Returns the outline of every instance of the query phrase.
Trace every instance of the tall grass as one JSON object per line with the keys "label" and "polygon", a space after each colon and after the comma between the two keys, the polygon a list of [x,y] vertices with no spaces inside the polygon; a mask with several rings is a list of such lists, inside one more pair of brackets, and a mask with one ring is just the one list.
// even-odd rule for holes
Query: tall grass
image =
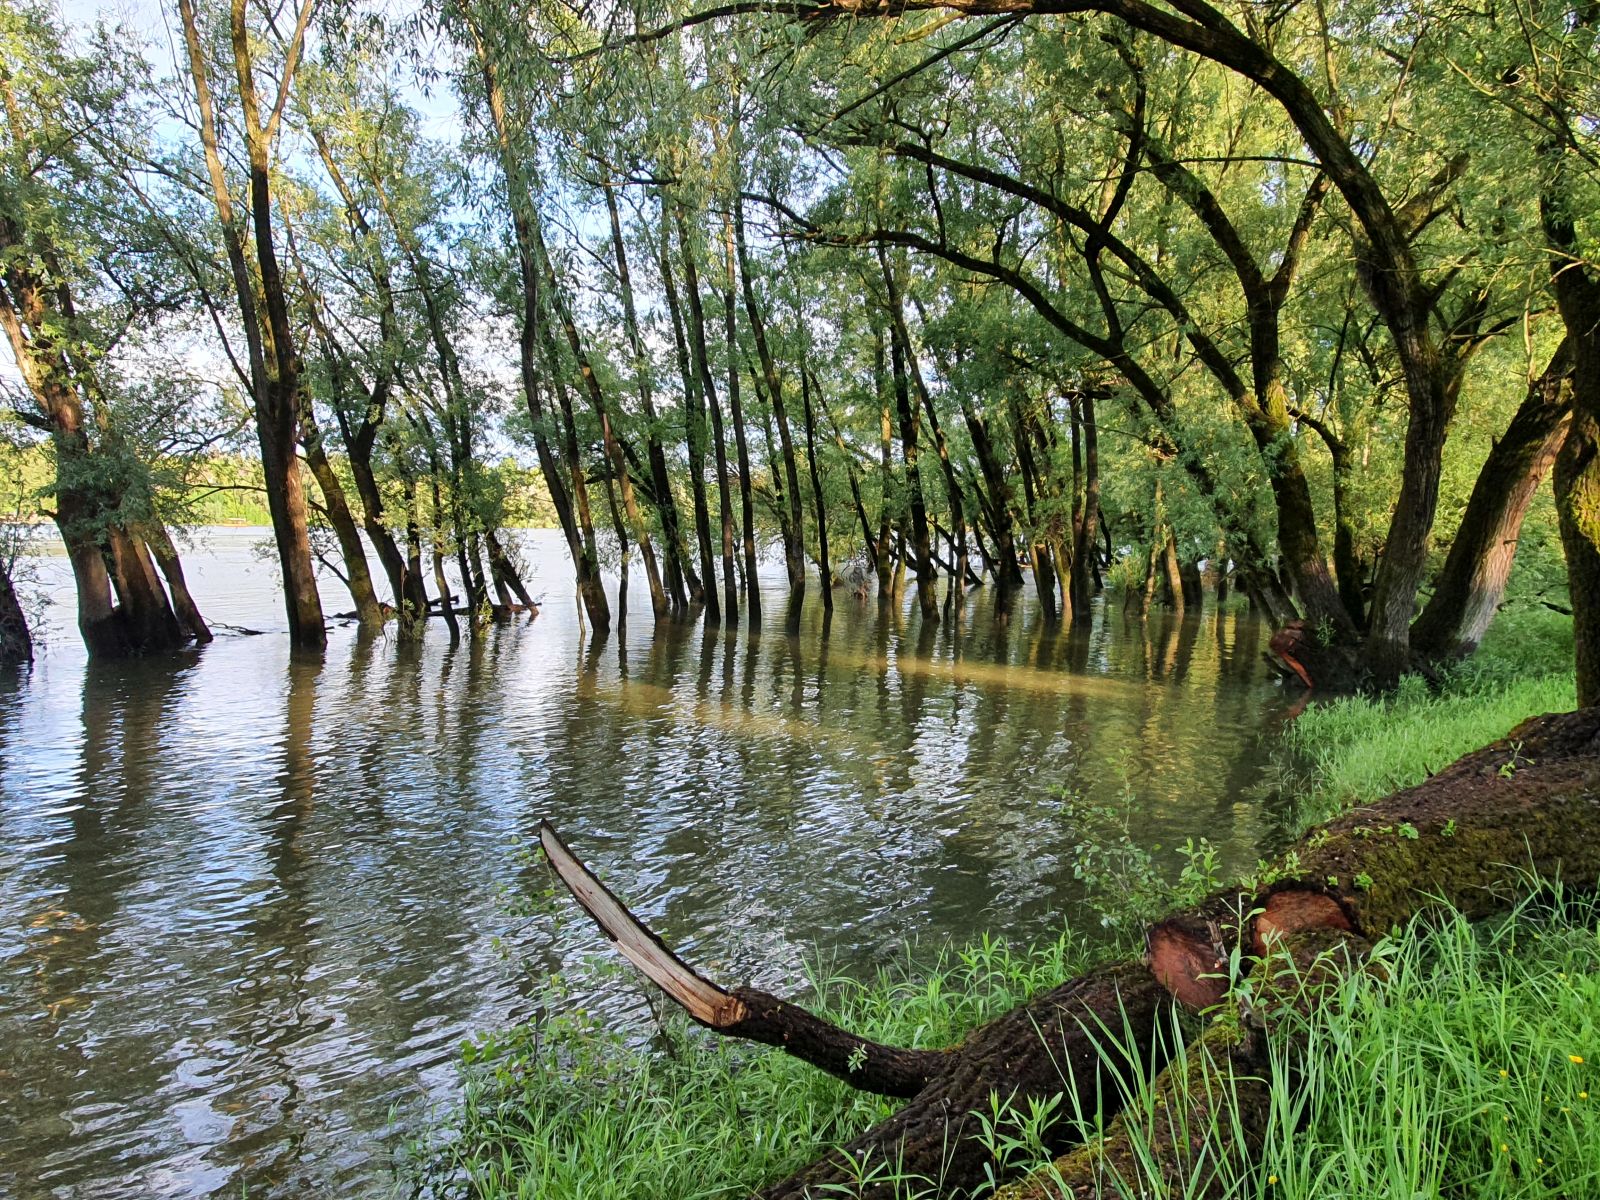
{"label": "tall grass", "polygon": [[[525,1197],[543,1200],[697,1200],[746,1195],[760,1184],[792,1170],[889,1114],[896,1103],[863,1093],[782,1053],[715,1037],[671,1012],[651,1042],[629,1037],[588,1012],[568,1010],[545,1021],[479,1040],[466,1051],[466,1100],[450,1124],[412,1148],[405,1169],[416,1191],[438,1196]],[[1085,945],[1063,935],[1050,943],[1020,948],[992,938],[939,956],[929,967],[886,970],[867,982],[834,975],[814,979],[808,1005],[837,1022],[876,1040],[907,1046],[954,1045],[967,1030],[1088,967]]]}
{"label": "tall grass", "polygon": [[1150,1148],[1157,1130],[1186,1108],[1181,1090],[1159,1108],[1147,1088],[1129,1107],[1134,1171],[1108,1180],[1112,1194],[1129,1197],[1186,1195],[1185,1184],[1215,1200],[1585,1200],[1600,1195],[1600,1007],[1600,908],[1593,899],[1559,891],[1524,902],[1503,918],[1474,925],[1456,912],[1431,913],[1426,927],[1376,947],[1377,970],[1352,975],[1308,1017],[1287,1016],[1275,1042],[1268,1126],[1260,1149],[1240,1154],[1231,1080],[1215,1077],[1203,1081],[1216,1119],[1182,1140],[1205,1167],[1172,1188]]}
{"label": "tall grass", "polygon": [[1288,745],[1309,768],[1309,777],[1301,782],[1303,822],[1316,823],[1354,804],[1370,802],[1403,787],[1412,786],[1467,753],[1505,735],[1516,724],[1531,715],[1572,709],[1576,702],[1572,660],[1572,619],[1543,608],[1502,613],[1475,655],[1448,671],[1437,689],[1416,676],[1405,678],[1393,696],[1383,698],[1352,697],[1313,705],[1296,720],[1288,735]]}

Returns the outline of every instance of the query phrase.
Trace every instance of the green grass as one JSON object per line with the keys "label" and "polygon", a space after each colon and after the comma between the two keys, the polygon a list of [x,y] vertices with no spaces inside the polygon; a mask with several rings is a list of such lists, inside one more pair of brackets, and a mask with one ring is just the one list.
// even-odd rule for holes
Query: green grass
{"label": "green grass", "polygon": [[[433,1150],[414,1147],[406,1171],[429,1194],[564,1200],[691,1200],[739,1196],[815,1158],[821,1147],[841,1142],[890,1113],[895,1102],[859,1093],[842,1082],[781,1053],[712,1036],[672,1012],[650,1042],[619,1032],[616,1023],[570,1007],[557,1016],[473,1043],[466,1054],[466,1101],[449,1126],[429,1135]],[[969,1029],[1086,968],[1091,959],[1083,943],[1065,937],[1024,949],[991,939],[939,956],[931,966],[883,971],[867,983],[834,974],[814,980],[809,1006],[848,1028],[885,1043],[935,1047],[953,1044]],[[626,968],[618,967],[589,983],[624,991],[635,986]]]}
{"label": "green grass", "polygon": [[[1593,900],[1559,892],[1524,902],[1506,917],[1474,925],[1455,912],[1431,913],[1426,927],[1376,947],[1381,970],[1353,975],[1296,1030],[1305,1052],[1275,1066],[1268,1128],[1258,1154],[1236,1155],[1228,1079],[1209,1079],[1208,1094],[1223,1097],[1216,1123],[1194,1133],[1196,1160],[1214,1165],[1191,1178],[1195,1194],[1241,1200],[1575,1200],[1600,1195],[1600,1007],[1600,909]],[[1152,1130],[1170,1114],[1150,1103],[1147,1092],[1134,1099],[1134,1177],[1114,1180],[1114,1194],[1129,1197],[1174,1194],[1154,1187],[1161,1175],[1148,1149]]]}
{"label": "green grass", "polygon": [[1292,725],[1287,742],[1308,769],[1308,778],[1301,781],[1303,824],[1316,823],[1354,804],[1369,802],[1418,782],[1467,753],[1501,737],[1524,718],[1546,712],[1571,710],[1576,703],[1570,618],[1544,609],[1501,614],[1477,654],[1450,671],[1436,690],[1417,677],[1407,677],[1391,698],[1351,697],[1311,706]]}

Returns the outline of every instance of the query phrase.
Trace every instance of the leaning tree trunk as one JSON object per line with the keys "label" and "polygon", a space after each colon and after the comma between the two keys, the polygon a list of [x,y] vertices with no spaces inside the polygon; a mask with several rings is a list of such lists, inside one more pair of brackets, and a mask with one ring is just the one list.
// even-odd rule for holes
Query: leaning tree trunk
{"label": "leaning tree trunk", "polygon": [[1478,475],[1465,512],[1430,601],[1411,628],[1412,650],[1433,658],[1463,657],[1474,651],[1499,608],[1511,570],[1522,523],[1534,495],[1565,441],[1572,416],[1567,384],[1571,366],[1570,342],[1563,342],[1544,372],[1533,382],[1504,434],[1494,443]]}
{"label": "leaning tree trunk", "polygon": [[180,557],[165,525],[157,519],[140,528],[140,534],[151,552],[167,584],[176,616],[185,635],[201,646],[214,640],[211,632],[190,592]]}
{"label": "leaning tree trunk", "polygon": [[[1133,1086],[1154,1075],[1157,1097],[1204,1098],[1204,1090],[1179,1088],[1197,1072],[1229,1067],[1259,1072],[1265,1050],[1226,1046],[1209,1034],[1186,1058],[1162,1071],[1173,1004],[1206,1009],[1224,999],[1228,963],[1237,949],[1242,971],[1277,949],[1308,966],[1323,949],[1345,950],[1357,962],[1363,945],[1440,901],[1476,920],[1505,906],[1531,877],[1588,882],[1600,877],[1600,707],[1533,719],[1422,783],[1310,831],[1281,861],[1290,873],[1259,892],[1225,892],[1150,928],[1144,961],[1108,964],[1044,992],[970,1034],[949,1050],[901,1050],[865,1041],[786,1002],[748,988],[723,989],[693,971],[644,926],[578,861],[547,824],[540,830],[543,849],[559,877],[619,951],[701,1024],[717,1032],[774,1045],[864,1090],[911,1099],[893,1116],[758,1194],[765,1200],[831,1195],[887,1200],[898,1194],[884,1175],[926,1180],[939,1196],[958,1198],[1007,1171],[977,1136],[997,1094],[1020,1112],[1069,1088],[1085,1123],[1106,1122],[1108,1136],[1073,1151],[1085,1130],[1073,1120],[1057,1120],[1044,1135],[1057,1166],[1008,1194],[1016,1198],[1113,1196],[1113,1174],[1132,1169],[1128,1129],[1113,1120]],[[1176,1197],[1194,1146],[1158,1137],[1153,1141],[1157,1169]],[[1196,1110],[1189,1129],[1207,1130],[1211,1111]],[[1275,975],[1257,994],[1271,999],[1279,985]],[[1263,1110],[1251,1101],[1242,1107],[1248,1122]],[[1300,993],[1283,992],[1285,1003],[1301,1003]]]}

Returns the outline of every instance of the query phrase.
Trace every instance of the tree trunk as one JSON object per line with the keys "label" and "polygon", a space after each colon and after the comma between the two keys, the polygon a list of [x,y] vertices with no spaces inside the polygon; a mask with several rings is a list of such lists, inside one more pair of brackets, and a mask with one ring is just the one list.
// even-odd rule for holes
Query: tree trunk
{"label": "tree trunk", "polygon": [[[615,509],[615,499],[608,496],[613,483],[619,492],[622,506],[645,566],[653,613],[658,620],[667,615],[668,603],[652,542],[635,496],[624,453],[616,437],[606,399],[560,285],[542,236],[536,224],[533,229],[535,246],[544,269],[546,288],[550,304],[564,332],[568,348],[575,362],[586,393],[601,425],[603,447],[612,478],[607,481],[608,501]],[[626,571],[626,541],[623,537],[623,564]],[[619,539],[623,527],[618,523]]]}
{"label": "tree trunk", "polygon": [[13,584],[10,562],[0,558],[0,667],[10,667],[33,662],[33,645],[27,621]]}
{"label": "tree trunk", "polygon": [[376,593],[359,530],[350,511],[343,489],[327,456],[312,408],[312,400],[308,392],[301,390],[299,402],[301,440],[307,462],[323,496],[325,511],[339,544],[346,571],[346,583],[354,603],[358,621],[365,630],[380,630],[386,621]]}
{"label": "tree trunk", "polygon": [[731,216],[725,214],[723,223],[725,272],[723,292],[724,328],[727,352],[728,390],[730,413],[734,429],[739,475],[744,582],[749,621],[752,630],[760,626],[760,598],[758,586],[753,501],[753,483],[741,397],[735,297],[737,277],[735,238]]}
{"label": "tree trunk", "polygon": [[[809,370],[802,364],[801,373],[802,394],[808,464],[819,550],[817,558],[824,610],[830,614],[833,610],[834,576],[829,553],[827,516],[816,445],[816,427],[812,403],[813,385]],[[850,478],[854,483],[853,470]]]}
{"label": "tree trunk", "polygon": [[[1573,609],[1577,691],[1579,705],[1600,705],[1600,274],[1580,256],[1571,186],[1567,173],[1571,168],[1567,147],[1549,147],[1546,152],[1554,157],[1550,181],[1541,197],[1542,222],[1551,254],[1552,284],[1572,352],[1572,428],[1555,463],[1553,483],[1568,574],[1568,587]],[[1585,24],[1593,23],[1593,14],[1586,14]]]}
{"label": "tree trunk", "polygon": [[931,559],[931,543],[926,503],[921,483],[918,423],[910,398],[909,361],[914,352],[905,339],[902,301],[896,276],[884,249],[880,244],[878,251],[888,297],[891,373],[902,448],[906,492],[912,527],[912,546],[915,557],[919,608],[924,620],[937,620],[939,613],[936,572]]}
{"label": "tree trunk", "polygon": [[1168,603],[1181,618],[1185,610],[1186,595],[1174,530],[1168,525],[1162,555],[1162,561],[1164,597]]}
{"label": "tree trunk", "polygon": [[664,194],[661,199],[661,233],[660,262],[666,306],[670,317],[683,388],[686,444],[696,537],[701,563],[701,579],[689,578],[691,595],[695,602],[705,604],[707,621],[714,624],[721,620],[705,477],[706,420],[698,373],[686,339],[678,294],[671,266],[672,259],[667,219],[667,204]]}
{"label": "tree trunk", "polygon": [[[255,85],[252,47],[243,0],[233,0],[230,11],[230,36],[248,159],[248,216],[257,268],[254,280],[247,263],[219,147],[205,57],[192,0],[178,0],[200,123],[202,144],[239,310],[249,349],[250,380],[264,481],[280,564],[291,645],[321,652],[327,640],[310,547],[306,504],[295,447],[300,385],[300,360],[274,240],[270,159],[282,102],[263,121]],[[307,0],[302,4],[280,84],[280,96],[286,100],[312,6]]]}
{"label": "tree trunk", "polygon": [[450,590],[445,568],[445,560],[441,545],[444,515],[438,473],[431,474],[432,512],[432,564],[441,613],[448,629],[451,643],[456,644],[461,636],[455,609],[455,599]]}
{"label": "tree trunk", "polygon": [[[701,392],[710,406],[714,459],[716,467],[722,542],[723,609],[722,618],[730,623],[737,620],[738,604],[738,587],[734,563],[734,542],[731,494],[729,486],[722,412],[710,367],[703,306],[694,243],[690,238],[687,219],[681,204],[674,207],[674,215],[683,257],[685,285],[689,314],[689,340]],[[708,609],[708,619],[716,619],[716,615]]]}
{"label": "tree trunk", "polygon": [[[557,356],[539,305],[540,257],[532,192],[525,174],[525,159],[513,139],[496,62],[479,28],[465,15],[462,21],[469,35],[483,80],[507,191],[517,252],[520,289],[519,363],[525,402],[533,420],[535,445],[541,468],[573,559],[577,591],[596,631],[609,629],[610,615],[600,576],[586,487]],[[564,464],[553,452],[548,438],[537,364],[541,348],[548,357],[567,435]],[[435,339],[440,355],[454,360],[435,322]]]}
{"label": "tree trunk", "polygon": [[1413,650],[1433,658],[1465,657],[1476,648],[1498,609],[1511,569],[1522,522],[1534,495],[1567,436],[1572,414],[1567,385],[1571,364],[1570,343],[1563,343],[1542,375],[1534,381],[1503,435],[1495,442],[1478,475],[1466,509],[1431,598],[1410,631]]}
{"label": "tree trunk", "polygon": [[683,609],[689,601],[685,593],[685,566],[681,553],[683,542],[680,517],[674,497],[658,426],[653,394],[649,356],[639,329],[633,289],[614,186],[608,183],[603,188],[610,224],[614,254],[617,264],[625,330],[633,357],[636,382],[646,423],[646,444],[654,502],[660,518],[666,585],[674,608]]}
{"label": "tree trunk", "polygon": [[783,471],[781,480],[775,475],[774,481],[779,493],[777,503],[790,593],[789,618],[791,624],[797,621],[805,589],[803,510],[796,457],[781,382],[768,340],[766,326],[754,289],[745,237],[742,199],[736,194],[734,201],[734,228],[744,303],[778,434]]}
{"label": "tree trunk", "polygon": [[202,645],[213,641],[213,636],[189,590],[179,555],[166,528],[160,521],[153,521],[141,527],[140,532],[166,581],[176,616],[185,636]]}
{"label": "tree trunk", "polygon": [[[1226,997],[1226,965],[1235,945],[1271,966],[1286,956],[1298,969],[1291,975],[1272,974],[1256,986],[1242,1033],[1216,1025],[1153,1085],[1159,1119],[1153,1135],[1131,1136],[1123,1118],[1112,1122],[1103,1138],[1057,1160],[1052,1169],[997,1193],[997,1200],[1076,1200],[1121,1195],[1113,1179],[1151,1199],[1209,1200],[1232,1194],[1230,1180],[1245,1172],[1267,1123],[1272,1059],[1263,1025],[1288,1004],[1308,1011],[1327,987],[1359,964],[1367,946],[1435,903],[1449,903],[1471,920],[1488,917],[1538,880],[1593,880],[1600,866],[1600,707],[1527,720],[1501,740],[1456,762],[1426,782],[1348,814],[1310,832],[1294,849],[1295,875],[1256,894],[1226,894],[1150,929],[1148,957],[1154,974],[1186,1005],[1208,1008]],[[1214,1105],[1217,1083],[1241,1088],[1238,1105]],[[1283,1046],[1276,1059],[1292,1062],[1298,1046]],[[1245,1124],[1232,1127],[1235,1112]]]}
{"label": "tree trunk", "polygon": [[1095,590],[1094,563],[1097,550],[1101,487],[1099,466],[1098,435],[1094,393],[1086,388],[1077,395],[1078,426],[1082,437],[1084,476],[1082,514],[1075,526],[1070,586],[1072,622],[1076,625],[1088,625],[1094,620],[1091,605]]}

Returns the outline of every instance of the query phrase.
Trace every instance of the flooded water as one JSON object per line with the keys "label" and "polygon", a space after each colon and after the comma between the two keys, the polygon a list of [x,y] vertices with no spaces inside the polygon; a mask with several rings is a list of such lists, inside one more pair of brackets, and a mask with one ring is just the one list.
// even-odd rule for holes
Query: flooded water
{"label": "flooded water", "polygon": [[[1060,787],[1131,807],[1130,829],[1150,845],[1207,835],[1237,864],[1277,836],[1268,760],[1286,705],[1261,662],[1266,630],[1236,614],[1126,621],[1114,609],[1085,634],[1049,628],[1028,601],[1001,627],[980,590],[958,626],[925,627],[909,607],[890,613],[844,595],[830,623],[813,593],[799,637],[781,633],[781,569],[767,580],[768,629],[652,628],[645,596],[633,596],[626,632],[599,641],[581,634],[564,553],[547,533],[525,538],[532,590],[550,596],[543,613],[452,648],[440,627],[417,649],[337,629],[323,661],[290,659],[271,566],[251,552],[260,532],[209,533],[187,557],[194,591],[208,618],[267,632],[232,636],[175,660],[88,667],[65,606],[52,610],[49,645],[30,674],[0,677],[0,1195],[31,1197],[386,1195],[396,1147],[453,1098],[461,1039],[529,1016],[535,1003],[530,974],[573,967],[596,949],[586,922],[517,918],[501,892],[544,884],[519,851],[546,816],[640,914],[723,981],[790,987],[813,954],[862,971],[905,950],[994,929],[1029,937],[1086,917],[1069,862],[1078,831],[1059,805]],[[64,562],[45,560],[40,578],[67,602]]]}

